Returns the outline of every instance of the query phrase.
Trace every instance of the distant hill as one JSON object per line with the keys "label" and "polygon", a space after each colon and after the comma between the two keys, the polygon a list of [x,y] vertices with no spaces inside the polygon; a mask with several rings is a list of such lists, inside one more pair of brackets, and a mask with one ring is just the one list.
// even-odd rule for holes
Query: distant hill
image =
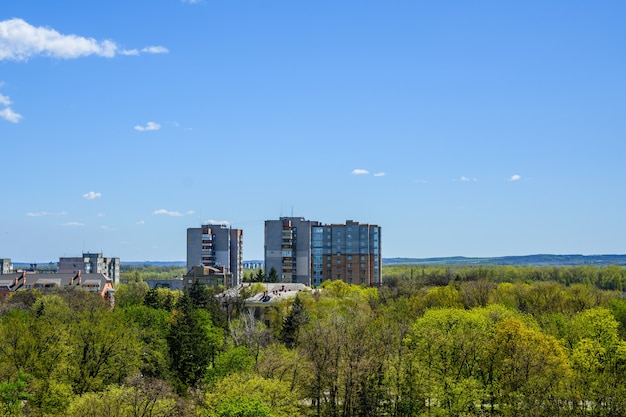
{"label": "distant hill", "polygon": [[610,265],[626,265],[626,255],[565,255],[540,254],[536,255],[494,257],[477,258],[460,256],[456,257],[422,258],[383,258],[383,265],[415,264],[428,265],[499,265],[526,266],[568,266],[591,265],[603,266]]}
{"label": "distant hill", "polygon": [[171,266],[177,266],[182,267],[186,266],[186,261],[127,261],[129,262],[120,261],[121,266],[156,266],[160,267]]}
{"label": "distant hill", "polygon": [[[461,256],[451,257],[417,258],[382,258],[383,265],[399,265],[403,264],[412,265],[488,265],[537,266],[567,266],[590,265],[604,266],[609,265],[619,265],[626,266],[626,255],[615,254],[599,255],[582,255],[574,254],[568,255],[538,254],[536,255],[493,257],[465,257]],[[186,267],[186,261],[122,261],[121,266],[156,266],[160,267],[173,266]],[[14,268],[28,268],[31,264],[20,262],[13,262]],[[37,267],[52,267],[57,265],[54,261],[49,263],[39,263]],[[263,263],[262,259],[252,261],[244,261],[244,263]]]}

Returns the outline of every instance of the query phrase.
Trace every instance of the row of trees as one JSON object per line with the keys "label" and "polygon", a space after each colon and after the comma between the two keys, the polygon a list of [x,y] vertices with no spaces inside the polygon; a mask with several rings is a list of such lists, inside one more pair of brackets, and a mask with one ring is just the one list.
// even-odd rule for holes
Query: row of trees
{"label": "row of trees", "polygon": [[582,284],[591,285],[601,289],[622,291],[626,286],[626,268],[618,265],[600,266],[593,265],[569,266],[485,266],[460,265],[397,265],[385,267],[384,271],[386,286],[403,286],[408,290],[425,286],[439,286],[457,282],[484,280],[494,283],[507,282],[527,282],[542,281],[559,283],[565,285]]}
{"label": "row of trees", "polygon": [[[593,416],[626,415],[626,345],[625,341],[626,303],[621,293],[582,283],[572,285],[529,278],[506,283],[480,276],[473,280],[452,280],[443,285],[417,285],[411,276],[390,278],[389,285],[379,289],[354,286],[339,281],[327,282],[317,291],[299,293],[295,299],[285,300],[265,315],[269,328],[240,301],[229,318],[214,291],[197,283],[186,294],[165,289],[149,289],[140,279],[118,287],[116,309],[109,309],[98,296],[78,290],[54,293],[18,292],[0,305],[0,415],[65,416],[216,416],[274,417],[307,415],[339,417],[388,415],[393,416]],[[258,290],[253,285],[245,288],[243,298]]]}

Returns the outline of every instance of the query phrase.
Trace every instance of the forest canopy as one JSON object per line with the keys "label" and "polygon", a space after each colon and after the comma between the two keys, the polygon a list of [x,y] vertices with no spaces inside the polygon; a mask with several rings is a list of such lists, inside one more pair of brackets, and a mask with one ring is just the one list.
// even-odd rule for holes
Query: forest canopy
{"label": "forest canopy", "polygon": [[117,287],[117,305],[112,310],[99,296],[79,290],[19,291],[0,303],[0,415],[15,416],[335,416],[597,416],[626,414],[626,302],[623,295],[626,272],[621,266],[596,267],[424,266],[385,266],[382,288],[370,288],[334,281],[284,300],[263,311],[246,306],[242,299],[263,287],[253,283],[231,309],[225,309],[216,290],[196,283],[186,292],[147,288],[142,271],[133,271],[134,279]]}

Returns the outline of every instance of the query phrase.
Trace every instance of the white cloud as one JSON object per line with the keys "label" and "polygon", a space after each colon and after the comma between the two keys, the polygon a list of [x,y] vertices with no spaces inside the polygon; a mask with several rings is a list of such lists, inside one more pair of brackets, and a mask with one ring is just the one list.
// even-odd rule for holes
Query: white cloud
{"label": "white cloud", "polygon": [[11,101],[8,96],[6,96],[0,93],[0,104],[1,104],[8,107],[9,106],[11,105]]}
{"label": "white cloud", "polygon": [[[0,93],[0,104],[6,108],[0,110],[0,118],[1,118],[13,123],[17,123],[24,117],[12,110],[11,105],[12,103],[9,97]],[[4,84],[0,84],[0,88],[1,86]]]}
{"label": "white cloud", "polygon": [[188,215],[192,215],[195,214],[195,211],[191,210],[188,211],[184,214]]}
{"label": "white cloud", "polygon": [[154,215],[165,215],[169,216],[178,217],[183,216],[183,214],[177,211],[171,211],[164,209],[158,209],[153,212]]}
{"label": "white cloud", "polygon": [[132,56],[137,56],[142,53],[153,54],[160,54],[169,53],[169,51],[166,47],[160,46],[152,46],[148,47],[140,49],[142,50],[135,49],[123,50],[119,52],[121,55]]}
{"label": "white cloud", "polygon": [[198,4],[202,1],[200,0],[180,0],[184,3],[191,4]]}
{"label": "white cloud", "polygon": [[11,108],[7,107],[7,108],[0,110],[0,118],[2,118],[10,122],[14,123],[18,123],[23,117],[23,116],[13,111]]}
{"label": "white cloud", "polygon": [[145,221],[141,220],[139,221],[135,224],[141,225],[145,224]]}
{"label": "white cloud", "polygon": [[72,227],[81,227],[86,226],[82,223],[78,222],[66,222],[68,223],[64,223],[63,226]]}
{"label": "white cloud", "polygon": [[93,200],[101,197],[102,196],[100,192],[97,192],[91,191],[87,193],[82,195],[83,198],[89,200]]}
{"label": "white cloud", "polygon": [[366,170],[362,169],[354,169],[352,172],[353,175],[366,175],[370,173]]}
{"label": "white cloud", "polygon": [[[461,176],[459,180],[459,181],[464,182],[475,182],[478,180],[474,177],[470,178],[471,177]],[[456,179],[453,181],[457,181]]]}
{"label": "white cloud", "polygon": [[512,175],[509,179],[511,181],[518,181],[522,179],[521,175],[517,174]]}
{"label": "white cloud", "polygon": [[[110,58],[118,54],[126,54],[116,43],[110,40],[101,41],[72,34],[68,35],[62,34],[53,29],[45,27],[36,27],[19,18],[13,18],[8,20],[0,21],[0,61],[4,60],[25,61],[32,57],[40,55],[63,59],[71,59],[93,55]],[[148,53],[161,53],[168,52],[166,48],[158,46],[150,46],[141,50]]]}
{"label": "white cloud", "polygon": [[206,221],[202,224],[218,225],[230,226],[230,222],[226,220],[217,220],[211,219]]}
{"label": "white cloud", "polygon": [[112,231],[116,230],[115,228],[108,226],[104,225],[99,227],[101,228],[99,229],[107,231]]}
{"label": "white cloud", "polygon": [[168,49],[162,46],[150,46],[142,49],[141,52],[152,54],[160,54],[169,53]]}
{"label": "white cloud", "polygon": [[138,131],[155,131],[160,129],[161,125],[157,123],[149,121],[145,126],[138,125],[134,126],[134,129]]}
{"label": "white cloud", "polygon": [[386,173],[384,172],[377,172],[379,173],[375,173],[374,176],[377,177],[381,177],[386,175]]}
{"label": "white cloud", "polygon": [[27,216],[31,217],[35,217],[54,216],[63,216],[68,214],[68,213],[64,211],[58,212],[49,212],[43,211],[41,212],[30,212],[26,213]]}

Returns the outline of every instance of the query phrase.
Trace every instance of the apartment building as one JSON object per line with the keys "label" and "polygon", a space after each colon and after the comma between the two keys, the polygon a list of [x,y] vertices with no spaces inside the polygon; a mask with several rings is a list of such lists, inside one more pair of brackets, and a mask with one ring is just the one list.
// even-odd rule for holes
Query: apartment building
{"label": "apartment building", "polygon": [[282,217],[278,220],[265,220],[265,239],[264,250],[266,274],[274,267],[281,281],[281,282],[311,285],[311,227],[321,224],[317,221],[310,221],[300,217]]}
{"label": "apartment building", "polygon": [[0,275],[13,273],[14,269],[10,258],[4,258],[0,259]]}
{"label": "apartment building", "polygon": [[381,227],[377,225],[363,224],[348,219],[345,224],[337,224],[321,225],[312,227],[312,283],[316,286],[327,280],[342,280],[349,284],[363,284],[369,286],[380,286],[382,281]]}
{"label": "apartment building", "polygon": [[59,257],[57,274],[73,274],[80,272],[84,274],[102,274],[112,280],[114,284],[119,283],[120,277],[120,258],[111,258],[103,257],[102,253],[83,253],[82,257]]}
{"label": "apartment building", "polygon": [[243,231],[240,229],[235,229],[224,225],[206,224],[198,228],[187,228],[187,259],[186,263],[188,271],[197,266],[217,268],[224,268],[226,274],[231,278],[226,282],[226,286],[230,287],[239,285],[242,281],[243,271]]}
{"label": "apartment building", "polygon": [[349,220],[344,224],[323,224],[318,221],[311,221],[295,217],[282,217],[278,220],[269,220],[265,222],[265,260],[266,272],[273,267],[278,272],[282,282],[295,282],[315,286],[319,285],[326,280],[340,280],[352,284],[362,284],[370,286],[380,286],[382,281],[381,227],[377,225],[365,224]]}

